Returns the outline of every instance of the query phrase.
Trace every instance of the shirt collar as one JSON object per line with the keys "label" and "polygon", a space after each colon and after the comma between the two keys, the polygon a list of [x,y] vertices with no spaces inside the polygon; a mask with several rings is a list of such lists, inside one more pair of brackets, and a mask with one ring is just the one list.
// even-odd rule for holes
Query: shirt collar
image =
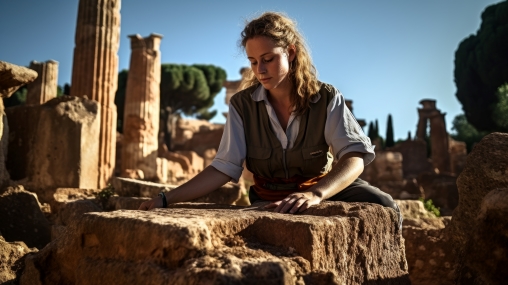
{"label": "shirt collar", "polygon": [[[265,104],[268,103],[267,94],[266,90],[260,83],[259,85],[256,89],[251,95],[251,98],[256,102],[265,101]],[[318,92],[317,96],[313,96],[310,101],[310,103],[315,103],[319,101],[321,97],[321,96]]]}

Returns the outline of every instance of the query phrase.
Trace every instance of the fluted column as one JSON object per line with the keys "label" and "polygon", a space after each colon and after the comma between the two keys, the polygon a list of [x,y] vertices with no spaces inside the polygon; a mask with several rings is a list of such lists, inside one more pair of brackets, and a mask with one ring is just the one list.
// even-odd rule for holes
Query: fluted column
{"label": "fluted column", "polygon": [[115,165],[116,123],[117,112],[114,102],[115,93],[117,88],[119,36],[120,32],[120,0],[80,0],[79,4],[76,31],[71,89],[71,95],[82,97],[86,96],[90,99],[97,101],[101,105],[99,147],[99,161],[98,166],[99,172],[98,187],[103,188],[112,177]]}
{"label": "fluted column", "polygon": [[33,61],[30,64],[30,68],[38,73],[38,76],[35,81],[27,85],[27,92],[26,105],[40,105],[54,98],[56,98],[58,85],[58,62],[53,60],[49,60],[45,62],[41,62]]}
{"label": "fluted column", "polygon": [[152,34],[144,39],[139,35],[133,35],[129,36],[131,41],[131,57],[126,89],[126,94],[124,111],[122,157],[121,170],[122,176],[126,176],[129,170],[142,169],[145,179],[152,180],[157,177],[157,159],[160,103],[160,82],[161,78],[160,43],[163,36],[156,34]]}

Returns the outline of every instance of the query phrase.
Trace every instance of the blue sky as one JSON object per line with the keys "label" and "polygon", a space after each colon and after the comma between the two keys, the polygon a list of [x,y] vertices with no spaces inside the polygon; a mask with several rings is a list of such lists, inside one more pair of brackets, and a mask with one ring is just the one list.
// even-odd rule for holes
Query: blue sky
{"label": "blue sky", "polygon": [[[372,121],[378,118],[380,133],[384,137],[388,113],[392,115],[396,139],[407,137],[408,130],[414,135],[418,118],[417,111],[421,99],[428,98],[437,100],[437,107],[446,114],[447,128],[450,132],[452,119],[463,111],[455,95],[456,88],[453,80],[454,54],[461,40],[477,31],[481,22],[481,14],[485,7],[500,1],[482,0],[437,0],[415,1],[411,0],[315,1],[265,1],[211,1],[123,0],[121,7],[121,33],[119,54],[119,70],[129,68],[130,47],[127,35],[136,34],[147,36],[151,33],[162,34],[161,54],[163,63],[212,64],[225,68],[229,80],[238,80],[240,67],[249,65],[244,53],[237,45],[240,33],[246,20],[268,10],[284,12],[295,20],[306,38],[321,81],[333,84],[349,99],[353,100],[353,112],[357,118]],[[52,59],[59,61],[59,84],[71,83],[71,75],[78,0],[0,0],[0,60],[28,67],[31,60],[44,61]],[[227,110],[224,89],[217,97],[215,107],[220,113],[211,121],[224,124],[225,118],[219,114]]]}

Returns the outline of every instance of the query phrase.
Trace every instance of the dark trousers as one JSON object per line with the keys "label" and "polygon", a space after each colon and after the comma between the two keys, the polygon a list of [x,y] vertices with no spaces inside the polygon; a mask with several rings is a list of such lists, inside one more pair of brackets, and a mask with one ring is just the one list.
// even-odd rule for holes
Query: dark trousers
{"label": "dark trousers", "polygon": [[[394,209],[398,215],[399,221],[398,227],[401,228],[402,226],[402,216],[400,210],[398,206],[390,195],[382,191],[378,188],[359,178],[358,178],[347,187],[335,195],[326,200],[332,201],[355,202],[365,202],[377,204]],[[249,191],[249,197],[251,204],[257,201],[261,201],[261,199],[256,195],[254,191]]]}

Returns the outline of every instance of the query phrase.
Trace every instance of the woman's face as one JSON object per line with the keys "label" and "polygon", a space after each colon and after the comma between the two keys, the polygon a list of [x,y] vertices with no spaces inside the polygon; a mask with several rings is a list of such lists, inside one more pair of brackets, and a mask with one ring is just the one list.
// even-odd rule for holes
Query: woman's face
{"label": "woman's face", "polygon": [[269,38],[262,36],[258,36],[251,39],[247,40],[245,49],[253,71],[256,77],[265,89],[269,90],[289,87],[287,77],[289,70],[289,63],[295,58],[295,51],[294,47],[290,47],[287,49],[275,46],[274,42]]}

